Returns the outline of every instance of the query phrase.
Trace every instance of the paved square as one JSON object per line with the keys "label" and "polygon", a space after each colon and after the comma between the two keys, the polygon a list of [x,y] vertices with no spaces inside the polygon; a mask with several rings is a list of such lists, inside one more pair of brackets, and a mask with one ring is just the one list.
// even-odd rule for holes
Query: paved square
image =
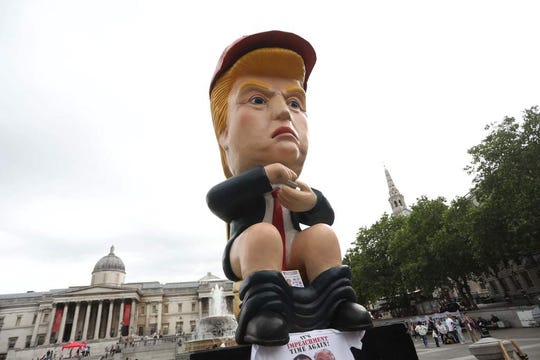
{"label": "paved square", "polygon": [[[430,336],[429,339],[429,347],[425,348],[420,338],[413,339],[418,356],[420,360],[475,360],[476,358],[470,353],[468,347],[473,343],[465,332],[464,336],[466,340],[466,344],[460,344],[442,345],[438,349]],[[511,328],[509,329],[502,329],[490,331],[492,337],[502,340],[514,340],[524,353],[528,354],[529,360],[540,359],[540,328]]]}

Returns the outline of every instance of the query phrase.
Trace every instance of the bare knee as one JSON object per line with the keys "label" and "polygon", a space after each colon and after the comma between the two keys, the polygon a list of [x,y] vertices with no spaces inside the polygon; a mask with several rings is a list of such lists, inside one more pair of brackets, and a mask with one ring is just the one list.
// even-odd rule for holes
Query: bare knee
{"label": "bare knee", "polygon": [[336,241],[337,244],[337,236],[331,226],[321,223],[320,224],[316,224],[306,229],[309,233],[313,233],[314,236],[316,236],[322,240],[327,241]]}
{"label": "bare knee", "polygon": [[341,264],[341,253],[338,239],[332,228],[325,224],[317,224],[304,230],[295,237],[291,254],[290,264],[291,268],[297,268],[311,281],[322,272],[330,268]]}
{"label": "bare knee", "polygon": [[329,255],[337,255],[341,259],[340,246],[337,236],[331,227],[325,224],[316,224],[302,231],[298,236],[300,245],[303,247],[303,250],[308,252],[312,251],[316,253],[321,253]]}
{"label": "bare knee", "polygon": [[278,231],[272,224],[266,223],[259,223],[253,225],[244,231],[235,241],[231,249],[230,257],[233,270],[237,276],[244,278],[252,272],[262,270],[281,270],[281,266],[283,247],[280,235]]}

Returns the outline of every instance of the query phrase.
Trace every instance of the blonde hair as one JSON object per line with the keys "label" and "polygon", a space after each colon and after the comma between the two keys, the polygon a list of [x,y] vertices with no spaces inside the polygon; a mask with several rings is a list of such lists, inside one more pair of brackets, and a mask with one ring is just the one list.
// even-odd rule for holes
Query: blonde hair
{"label": "blonde hair", "polygon": [[[210,104],[213,123],[216,138],[219,142],[219,136],[226,130],[228,123],[228,100],[229,94],[236,79],[242,76],[267,76],[289,78],[299,80],[302,85],[304,84],[305,72],[305,67],[302,57],[294,51],[282,48],[261,48],[250,52],[238,59],[231,68],[220,77],[212,90],[210,97]],[[224,150],[220,145],[220,151],[222,166],[227,179],[233,175],[228,165],[227,157]]]}

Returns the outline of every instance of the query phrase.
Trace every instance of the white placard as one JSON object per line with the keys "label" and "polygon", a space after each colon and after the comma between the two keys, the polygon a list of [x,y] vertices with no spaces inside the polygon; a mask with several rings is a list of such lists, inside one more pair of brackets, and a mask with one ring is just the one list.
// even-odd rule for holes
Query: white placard
{"label": "white placard", "polygon": [[363,348],[361,340],[366,331],[347,332],[343,332],[333,329],[324,329],[307,332],[290,334],[290,340],[287,345],[279,346],[268,346],[252,345],[251,360],[296,360],[294,359],[308,360],[331,359],[333,354],[334,359],[339,360],[355,360],[350,348],[353,347],[359,349]]}

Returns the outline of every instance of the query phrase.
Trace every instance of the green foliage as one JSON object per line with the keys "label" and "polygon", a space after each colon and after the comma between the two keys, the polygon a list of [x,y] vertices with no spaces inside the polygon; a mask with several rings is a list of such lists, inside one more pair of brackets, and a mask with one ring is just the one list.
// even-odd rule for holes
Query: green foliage
{"label": "green foliage", "polygon": [[473,247],[472,229],[473,225],[471,213],[475,206],[470,199],[463,197],[457,197],[451,204],[445,212],[443,216],[441,228],[437,231],[433,238],[432,247],[433,256],[436,263],[441,264],[444,269],[438,276],[452,280],[448,287],[457,289],[461,294],[463,303],[473,308],[477,308],[475,302],[470,293],[470,289],[467,281],[476,279],[485,269],[472,251]]}
{"label": "green foliage", "polygon": [[[442,252],[449,249],[439,249],[438,241],[443,237],[440,233],[448,208],[443,198],[432,200],[422,197],[412,209],[411,215],[407,216],[390,217],[384,213],[381,219],[369,228],[360,229],[353,247],[347,252],[344,262],[351,267],[353,274],[353,284],[360,296],[361,301],[374,301],[384,298],[387,302],[406,303],[406,295],[418,289],[422,289],[425,294],[429,294],[436,288],[450,284],[448,264],[458,262],[457,258],[450,259]],[[451,247],[446,243],[442,243],[446,246]],[[459,250],[454,252],[459,255]]]}
{"label": "green foliage", "polygon": [[399,271],[398,259],[392,256],[388,250],[390,239],[392,239],[396,231],[402,227],[405,219],[401,217],[390,217],[385,213],[379,221],[374,224],[369,228],[361,228],[358,233],[352,248],[348,250],[344,260],[344,263],[350,266],[353,273],[353,285],[357,292],[360,301],[364,303],[371,301],[373,302],[382,298],[387,298],[391,299],[406,292],[403,286],[403,280]]}
{"label": "green foliage", "polygon": [[473,161],[465,169],[474,176],[472,196],[458,197],[447,206],[443,197],[431,200],[422,196],[413,207],[410,215],[391,217],[385,214],[373,226],[360,229],[352,248],[348,250],[344,262],[351,267],[353,274],[353,285],[359,294],[361,302],[374,302],[383,298],[397,306],[407,305],[408,295],[417,290],[428,296],[437,288],[456,287],[464,297],[470,297],[467,281],[489,270],[493,271],[501,261],[514,260],[526,255],[540,253],[540,114],[537,106],[524,111],[523,122],[519,123],[513,118],[506,117],[501,123],[489,125],[486,129],[491,132],[480,144],[469,149]]}
{"label": "green foliage", "polygon": [[[467,296],[467,280],[473,279],[474,275],[482,273],[482,267],[471,250],[473,244],[471,233],[473,226],[471,215],[474,206],[469,198],[457,198],[448,207],[444,198],[430,199],[422,196],[413,207],[410,216],[390,217],[386,214],[376,223],[369,228],[361,228],[353,247],[348,251],[344,262],[351,267],[353,274],[353,284],[359,295],[362,302],[373,302],[382,298],[400,308],[406,303],[407,295],[419,289],[423,295],[428,297],[437,288],[456,287]],[[469,303],[474,307],[474,300],[468,299]]]}
{"label": "green foliage", "polygon": [[511,117],[506,117],[501,123],[488,126],[489,134],[480,144],[468,150],[473,159],[466,170],[475,176],[473,192],[480,205],[474,212],[474,226],[475,250],[479,259],[485,258],[490,263],[515,259],[521,256],[540,252],[540,123],[540,114],[537,106],[524,111],[523,120],[521,124]]}
{"label": "green foliage", "polygon": [[391,241],[390,251],[401,261],[400,269],[404,276],[405,284],[409,290],[423,289],[428,294],[446,281],[446,277],[441,279],[440,271],[442,263],[437,263],[434,254],[433,241],[435,235],[442,225],[443,215],[447,208],[442,197],[432,201],[422,196],[418,201],[416,205],[412,206],[412,212],[406,219],[405,225]]}
{"label": "green foliage", "polygon": [[473,225],[471,213],[475,206],[470,199],[463,197],[459,197],[454,200],[444,213],[442,219],[441,226],[433,237],[432,245],[432,253],[436,262],[446,269],[453,269],[444,271],[446,276],[456,282],[464,282],[473,278],[475,274],[480,274],[483,269],[472,250],[473,246],[472,231]]}

